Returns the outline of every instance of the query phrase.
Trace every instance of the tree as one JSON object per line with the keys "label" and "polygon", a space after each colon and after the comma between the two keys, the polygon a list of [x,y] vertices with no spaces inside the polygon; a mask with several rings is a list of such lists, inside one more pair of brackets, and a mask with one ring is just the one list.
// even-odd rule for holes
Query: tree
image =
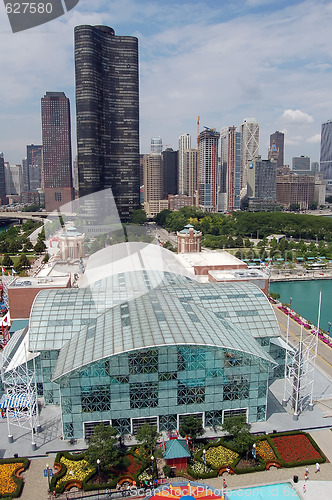
{"label": "tree", "polygon": [[97,460],[100,460],[100,467],[104,468],[108,468],[111,466],[115,467],[121,463],[122,453],[118,446],[117,430],[111,426],[104,426],[104,424],[99,424],[94,429],[94,433],[90,439],[89,445],[85,455],[87,460],[93,467],[97,467]]}
{"label": "tree", "polygon": [[154,221],[159,225],[163,227],[165,226],[167,217],[172,213],[172,211],[168,209],[164,209],[155,216]]}
{"label": "tree", "polygon": [[34,247],[34,251],[37,253],[42,253],[46,248],[46,246],[44,242],[40,239],[38,239],[38,240]]}
{"label": "tree", "polygon": [[33,245],[30,240],[24,245],[23,250],[23,252],[28,252],[28,251],[33,249]]}
{"label": "tree", "polygon": [[13,262],[9,255],[7,254],[6,254],[3,259],[2,264],[3,267],[8,268],[6,267],[11,267],[13,266]]}
{"label": "tree", "polygon": [[250,434],[250,430],[251,426],[246,422],[246,418],[242,414],[237,416],[229,417],[224,420],[222,427],[222,431],[227,433],[226,434],[232,437],[232,444],[242,456],[245,452],[248,457],[248,453],[252,446],[255,440],[253,436]]}
{"label": "tree", "polygon": [[20,257],[20,258],[15,266],[15,270],[19,273],[24,270],[31,267],[31,264],[29,260],[26,255],[27,254],[22,254]]}
{"label": "tree", "polygon": [[183,438],[187,436],[194,440],[199,436],[203,435],[205,431],[204,431],[201,420],[197,417],[193,415],[187,415],[189,416],[183,418],[182,422],[179,429],[180,434]]}
{"label": "tree", "polygon": [[42,261],[43,263],[47,263],[49,261],[50,257],[49,253],[46,253]]}
{"label": "tree", "polygon": [[134,224],[142,224],[146,223],[148,219],[147,218],[146,212],[142,209],[137,209],[132,212],[131,222]]}
{"label": "tree", "polygon": [[136,438],[139,443],[141,443],[140,450],[140,457],[145,459],[146,461],[150,461],[151,456],[155,453],[155,449],[160,435],[158,432],[156,427],[151,426],[147,423],[146,423],[140,427],[136,435]]}

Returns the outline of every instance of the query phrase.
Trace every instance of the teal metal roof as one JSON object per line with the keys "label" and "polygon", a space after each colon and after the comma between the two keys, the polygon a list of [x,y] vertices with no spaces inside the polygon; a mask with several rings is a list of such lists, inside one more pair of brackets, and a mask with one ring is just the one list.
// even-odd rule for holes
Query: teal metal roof
{"label": "teal metal roof", "polygon": [[198,346],[217,348],[224,348],[258,357],[270,364],[276,364],[270,356],[247,331],[218,316],[211,311],[200,305],[180,301],[175,295],[157,289],[123,304],[115,306],[97,318],[68,341],[61,349],[53,375],[53,381],[84,366],[108,357],[140,349],[173,345]]}
{"label": "teal metal roof", "polygon": [[168,460],[172,459],[183,458],[188,458],[190,457],[190,453],[187,448],[186,441],[184,440],[175,439],[165,442],[165,444],[164,459]]}

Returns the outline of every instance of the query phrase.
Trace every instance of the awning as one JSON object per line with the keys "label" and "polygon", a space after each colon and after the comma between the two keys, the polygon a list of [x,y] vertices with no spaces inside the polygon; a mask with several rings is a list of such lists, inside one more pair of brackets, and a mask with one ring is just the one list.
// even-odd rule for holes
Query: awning
{"label": "awning", "polygon": [[272,343],[292,353],[296,352],[295,351],[292,347],[287,344],[281,337],[274,337],[270,339],[270,343]]}
{"label": "awning", "polygon": [[23,408],[30,407],[30,399],[27,393],[22,393],[20,394],[16,394],[8,395],[4,394],[1,398],[0,403],[0,408]]}

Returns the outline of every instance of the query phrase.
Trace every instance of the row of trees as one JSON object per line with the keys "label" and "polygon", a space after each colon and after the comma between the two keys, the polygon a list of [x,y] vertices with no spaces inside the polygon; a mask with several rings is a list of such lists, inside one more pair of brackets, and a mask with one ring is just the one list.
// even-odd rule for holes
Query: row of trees
{"label": "row of trees", "polygon": [[288,238],[300,239],[332,241],[332,218],[327,217],[293,213],[277,212],[243,212],[239,211],[232,214],[207,213],[194,207],[184,207],[177,211],[164,210],[155,217],[157,224],[173,232],[181,230],[186,224],[190,223],[206,237],[207,235],[218,236],[249,238],[256,237],[263,238],[273,234],[285,234]]}
{"label": "row of trees", "polygon": [[[17,273],[21,273],[31,267],[31,263],[26,254],[32,252],[39,254],[43,252],[46,248],[45,241],[45,233],[43,228],[38,235],[36,245],[32,244],[29,238],[30,234],[42,224],[36,221],[28,220],[20,226],[12,226],[0,234],[0,253],[5,254],[0,264],[5,268],[14,268]],[[20,257],[15,264],[10,255],[20,253]]]}
{"label": "row of trees", "polygon": [[[121,441],[117,436],[117,430],[113,427],[100,424],[95,427],[93,436],[90,439],[88,448],[85,454],[87,461],[94,466],[98,463],[103,468],[108,469],[111,467],[120,470],[125,470],[128,466],[128,459],[126,456],[126,449],[121,445]],[[241,455],[248,454],[254,442],[254,437],[250,433],[250,424],[247,424],[244,416],[239,415],[225,419],[224,423],[221,428],[224,433],[229,437],[230,442]],[[146,422],[138,431],[135,437],[139,444],[136,456],[143,468],[151,464],[151,457],[160,457],[162,452],[158,444],[160,437],[156,427],[152,427]],[[184,418],[179,430],[181,436],[188,439],[191,446],[196,439],[204,434],[204,430],[202,426],[201,420],[193,415],[190,415]]]}

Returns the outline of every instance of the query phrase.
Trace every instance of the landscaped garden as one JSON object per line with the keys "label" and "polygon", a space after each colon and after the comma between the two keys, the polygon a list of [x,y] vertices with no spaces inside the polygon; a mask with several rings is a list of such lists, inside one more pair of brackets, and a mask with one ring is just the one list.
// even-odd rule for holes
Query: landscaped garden
{"label": "landscaped garden", "polygon": [[[326,458],[310,435],[304,432],[289,432],[258,436],[250,434],[250,425],[241,417],[231,417],[223,424],[224,437],[212,440],[197,440],[198,436],[204,432],[199,427],[193,428],[195,439],[190,435],[187,427],[185,435],[190,456],[187,468],[176,472],[191,479],[203,479],[209,477],[216,477],[230,467],[235,474],[239,474],[262,470],[272,465],[284,467],[292,467],[325,462]],[[158,444],[159,432],[145,423],[136,436],[140,444],[128,449],[119,444],[116,430],[109,426],[97,426],[85,453],[71,454],[67,452],[57,453],[54,466],[55,473],[51,480],[51,490],[60,493],[74,486],[84,490],[115,489],[118,484],[127,487],[134,483],[139,487],[149,484],[151,480],[161,479],[161,474],[157,472],[155,457],[162,457],[162,444]],[[18,459],[0,460],[0,498],[7,497],[13,498],[20,495],[23,482],[18,473],[28,467],[28,459]],[[167,476],[171,468],[165,465],[164,472]]]}

